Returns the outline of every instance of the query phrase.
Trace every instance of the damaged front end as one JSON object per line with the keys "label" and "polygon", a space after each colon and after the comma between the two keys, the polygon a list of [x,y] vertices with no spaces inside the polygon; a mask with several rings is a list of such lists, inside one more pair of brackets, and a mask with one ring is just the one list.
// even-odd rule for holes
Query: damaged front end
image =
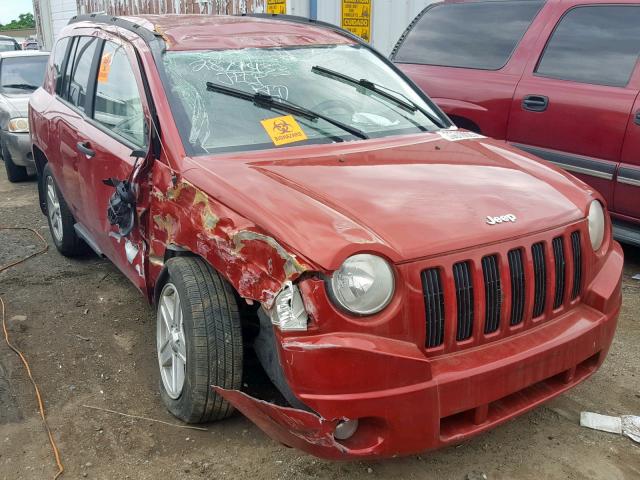
{"label": "damaged front end", "polygon": [[237,390],[229,390],[216,386],[212,387],[215,392],[220,395],[273,439],[289,447],[296,448],[318,457],[329,459],[346,459],[351,455],[348,448],[341,442],[348,441],[358,428],[358,420],[323,418],[299,400],[293,392],[285,376],[278,350],[279,340],[276,336],[276,328],[279,333],[293,332],[303,333],[309,329],[309,315],[306,310],[299,287],[288,280],[274,299],[273,307],[268,311],[261,307],[258,311],[260,326],[259,334],[254,341],[254,349],[261,364],[273,384],[287,401],[290,406],[282,406],[259,399]]}
{"label": "damaged front end", "polygon": [[346,447],[339,442],[336,436],[336,428],[344,422],[336,420],[326,420],[313,413],[303,410],[279,406],[262,400],[257,399],[237,390],[226,390],[220,387],[213,386],[214,391],[225,399],[273,439],[289,447],[296,448],[318,457],[329,459],[345,459],[349,457],[349,452]]}

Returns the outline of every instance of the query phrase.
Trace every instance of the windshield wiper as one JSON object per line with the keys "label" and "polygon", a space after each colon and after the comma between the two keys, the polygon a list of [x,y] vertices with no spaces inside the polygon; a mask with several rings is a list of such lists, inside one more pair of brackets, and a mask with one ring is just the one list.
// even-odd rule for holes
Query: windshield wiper
{"label": "windshield wiper", "polygon": [[381,97],[394,103],[405,110],[412,112],[418,111],[439,127],[444,128],[445,126],[440,118],[424,109],[415,102],[402,93],[378,84],[366,79],[357,79],[333,70],[319,66],[313,66],[312,72],[323,76],[330,79],[334,79],[356,87],[361,87],[376,94]]}
{"label": "windshield wiper", "polygon": [[20,83],[18,84],[10,84],[2,85],[2,88],[10,88],[28,90],[35,90],[40,87],[36,86],[30,84]]}
{"label": "windshield wiper", "polygon": [[275,109],[298,116],[314,121],[318,119],[321,119],[361,139],[368,139],[369,137],[366,133],[356,128],[334,119],[283,99],[262,93],[249,93],[242,90],[207,81],[206,85],[208,91],[220,93],[251,102],[258,107],[270,110]]}

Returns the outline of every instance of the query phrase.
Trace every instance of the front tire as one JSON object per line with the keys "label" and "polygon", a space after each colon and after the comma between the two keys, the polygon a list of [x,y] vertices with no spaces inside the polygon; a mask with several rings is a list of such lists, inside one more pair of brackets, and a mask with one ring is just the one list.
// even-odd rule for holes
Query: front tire
{"label": "front tire", "polygon": [[74,228],[75,220],[58,187],[48,163],[44,167],[42,178],[42,190],[45,195],[46,214],[48,221],[50,232],[56,247],[61,254],[68,257],[74,257],[84,252],[82,240],[78,236]]}
{"label": "front tire", "polygon": [[4,145],[0,145],[0,150],[2,157],[4,161],[5,168],[9,182],[14,183],[21,182],[27,180],[29,176],[26,167],[16,165],[13,161],[10,153]]}
{"label": "front tire", "polygon": [[187,257],[176,257],[167,262],[168,276],[157,301],[157,353],[160,372],[160,391],[162,400],[173,415],[187,423],[200,423],[223,419],[231,415],[233,408],[227,401],[213,392],[210,386],[214,385],[229,389],[240,389],[242,380],[243,350],[241,326],[237,303],[231,288],[209,265],[199,258]]}

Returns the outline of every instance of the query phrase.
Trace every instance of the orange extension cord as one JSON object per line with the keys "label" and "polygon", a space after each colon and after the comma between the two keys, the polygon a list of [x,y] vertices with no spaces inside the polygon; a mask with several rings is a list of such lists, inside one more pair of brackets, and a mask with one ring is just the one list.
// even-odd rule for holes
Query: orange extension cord
{"label": "orange extension cord", "polygon": [[[38,385],[34,379],[28,362],[24,354],[11,343],[6,325],[5,303],[0,296],[1,318],[5,340],[10,349],[14,351],[20,358],[26,369],[29,378],[34,388],[39,407],[39,411],[53,452],[58,470],[53,480],[57,479],[63,474],[64,469],[57,446],[50,428],[47,421],[44,406]],[[22,263],[31,258],[41,254],[48,250],[48,244],[42,235],[37,231],[31,228],[23,227],[4,227],[0,226],[0,230],[29,231],[35,234],[42,241],[42,247],[38,250],[28,256],[0,267],[0,273],[6,270]]]}

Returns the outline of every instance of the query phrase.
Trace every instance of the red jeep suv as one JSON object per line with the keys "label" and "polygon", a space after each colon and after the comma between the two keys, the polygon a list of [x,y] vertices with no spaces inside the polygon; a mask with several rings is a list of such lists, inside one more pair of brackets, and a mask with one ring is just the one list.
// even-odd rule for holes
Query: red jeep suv
{"label": "red jeep suv", "polygon": [[[507,421],[585,380],[602,364],[611,344],[621,303],[622,251],[613,239],[603,197],[563,171],[501,142],[459,129],[386,58],[349,33],[332,26],[295,17],[155,16],[120,18],[95,15],[76,18],[64,29],[52,55],[45,82],[30,100],[31,139],[39,177],[41,206],[48,219],[53,240],[62,255],[77,255],[85,244],[112,260],[156,308],[157,365],[161,397],[168,410],[187,423],[225,419],[236,407],[276,440],[325,458],[394,457],[455,443]],[[253,353],[282,395],[276,404],[243,389],[243,376],[259,367]]]}
{"label": "red jeep suv", "polygon": [[640,64],[640,2],[629,0],[521,0],[517,1],[483,1],[438,3],[426,8],[407,29],[392,54],[393,61],[435,100],[457,125],[499,139],[505,139],[513,145],[566,169],[596,189],[605,199],[614,218],[614,232],[620,240],[640,245]]}

